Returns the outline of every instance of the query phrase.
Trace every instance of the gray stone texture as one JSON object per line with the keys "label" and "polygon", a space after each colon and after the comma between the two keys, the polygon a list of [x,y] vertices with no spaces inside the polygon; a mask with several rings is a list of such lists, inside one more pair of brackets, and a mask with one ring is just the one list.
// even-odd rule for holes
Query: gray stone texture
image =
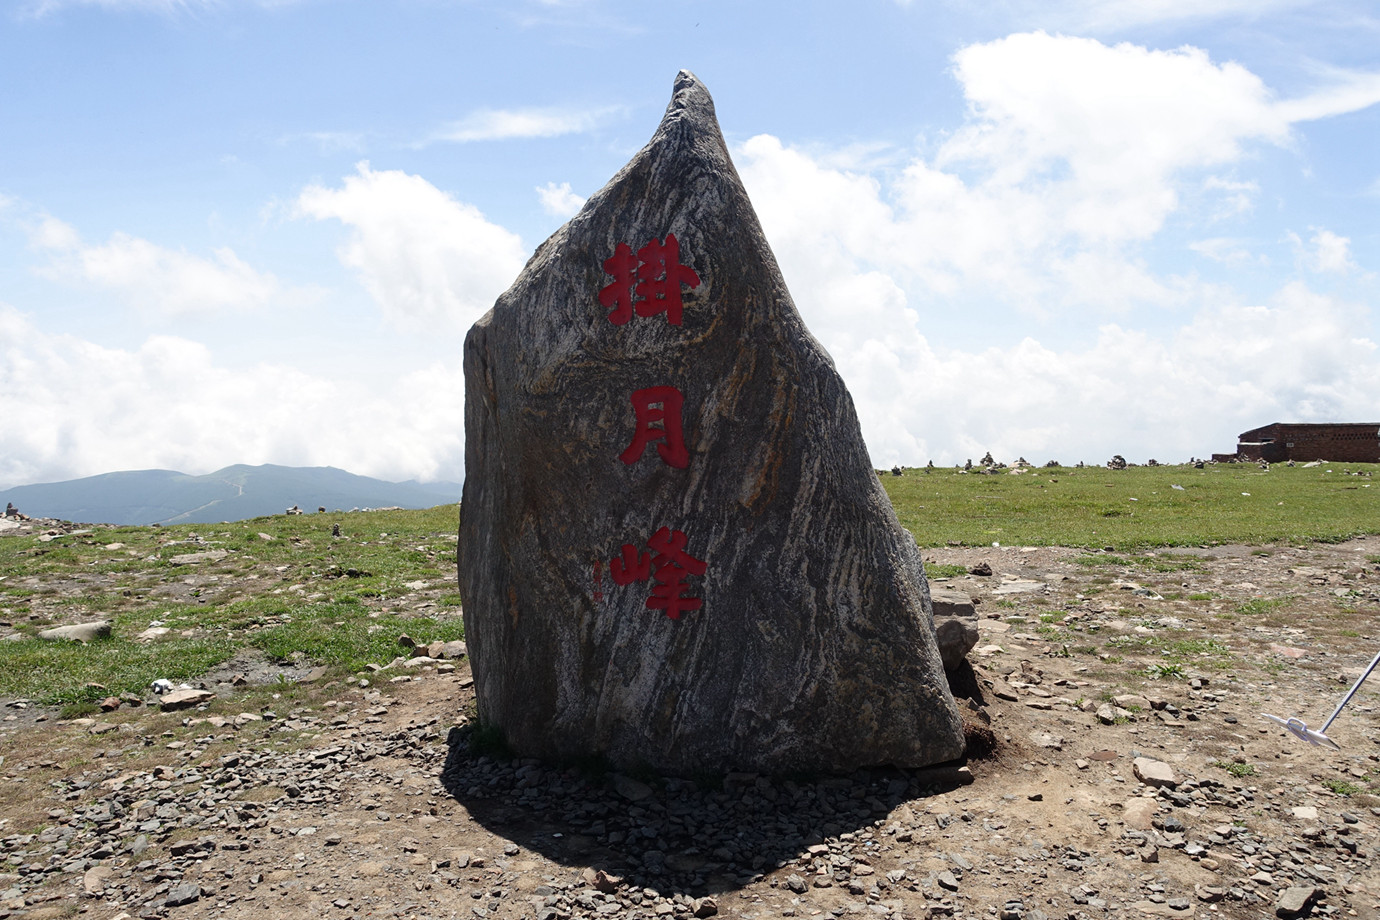
{"label": "gray stone texture", "polygon": [[38,638],[51,641],[64,640],[85,643],[108,637],[113,633],[109,621],[100,620],[93,622],[74,624],[50,628],[39,632]]}
{"label": "gray stone texture", "polygon": [[[460,587],[480,720],[498,728],[517,753],[560,760],[600,755],[617,767],[650,767],[664,772],[846,770],[873,764],[920,766],[957,758],[964,750],[961,725],[936,648],[928,589],[916,543],[899,525],[868,458],[852,402],[829,357],[804,327],[727,152],[709,94],[693,75],[682,71],[663,120],[649,144],[534,254],[522,274],[465,339],[466,469],[459,543]],[[672,234],[699,284],[682,286],[683,324],[671,325],[665,312],[614,324],[599,294],[614,281],[604,267],[622,242],[636,249]],[[684,576],[684,593],[703,602],[677,619],[646,606],[655,581],[615,585],[608,571],[626,543],[641,551],[662,527],[686,534],[685,553],[705,563],[705,571]],[[657,385],[680,388],[687,465],[664,463],[655,441],[631,464],[620,459],[638,429],[630,394]]]}
{"label": "gray stone texture", "polygon": [[959,666],[978,641],[979,632],[976,608],[971,597],[959,591],[935,588],[931,592],[931,596],[937,644],[945,671],[950,671]]}

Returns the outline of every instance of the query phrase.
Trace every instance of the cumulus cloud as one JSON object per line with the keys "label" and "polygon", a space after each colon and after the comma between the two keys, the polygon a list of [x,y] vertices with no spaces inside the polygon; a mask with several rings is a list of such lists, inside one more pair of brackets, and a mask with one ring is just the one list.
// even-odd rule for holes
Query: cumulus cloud
{"label": "cumulus cloud", "polygon": [[574,216],[585,203],[586,199],[574,193],[568,182],[558,185],[553,182],[549,182],[544,186],[537,187],[535,190],[545,211],[555,217],[566,218]]}
{"label": "cumulus cloud", "polygon": [[[1293,121],[1369,99],[1346,80],[1296,106],[1281,102],[1259,78],[1236,63],[1217,64],[1198,48],[1163,51],[1032,32],[960,50],[953,70],[970,104],[968,121],[930,152],[891,172],[847,168],[763,134],[737,148],[734,157],[806,322],[834,357],[854,396],[875,463],[961,462],[991,449],[997,456],[1096,461],[1152,442],[1167,461],[1230,446],[1237,431],[1277,418],[1312,420],[1370,415],[1366,396],[1380,380],[1375,342],[1353,335],[1366,319],[1344,304],[1294,285],[1263,304],[1237,305],[1233,292],[1152,270],[1145,256],[1171,217],[1208,224],[1251,208],[1259,188],[1236,173],[1253,144],[1290,144]],[[977,327],[1010,325],[1013,307],[1042,318],[1041,332],[993,347],[945,347],[921,332],[933,310],[969,310]],[[1346,239],[1315,228],[1305,255],[1314,271],[1344,271],[1351,263]],[[1200,255],[1231,264],[1259,262],[1244,242],[1223,236],[1189,244]],[[1168,308],[1191,321],[1175,333],[1156,320]]]}
{"label": "cumulus cloud", "polygon": [[996,186],[1021,186],[1044,190],[1078,235],[1101,240],[1144,239],[1156,232],[1179,201],[1173,182],[1180,173],[1237,161],[1247,140],[1285,141],[1290,122],[1260,79],[1236,63],[1214,64],[1202,49],[1153,50],[1131,44],[1105,45],[1093,39],[1054,36],[1036,32],[968,46],[955,54],[954,67],[974,116],[944,147],[935,165],[956,169],[976,163],[987,168],[988,182]]}
{"label": "cumulus cloud", "polygon": [[152,336],[136,349],[108,348],[74,336],[44,333],[27,315],[0,303],[0,418],[0,487],[85,476],[120,469],[166,468],[201,474],[234,463],[335,466],[386,479],[459,479],[463,469],[463,400],[460,368],[434,364],[385,382],[328,379],[276,364],[235,370],[218,364],[206,345],[175,336]]}
{"label": "cumulus cloud", "polygon": [[253,309],[281,299],[300,299],[309,293],[286,289],[273,274],[256,271],[227,247],[213,249],[211,259],[172,249],[119,231],[103,244],[87,244],[75,228],[49,216],[30,228],[30,243],[51,260],[40,272],[57,281],[79,281],[112,291],[132,306],[150,313],[179,315]]}
{"label": "cumulus cloud", "polygon": [[521,270],[529,253],[517,235],[487,220],[475,206],[457,200],[420,177],[400,171],[373,170],[365,161],[337,187],[310,186],[302,191],[295,204],[298,214],[320,220],[336,219],[350,228],[350,238],[337,250],[341,262],[352,269],[389,319],[405,325],[465,329],[481,316]]}
{"label": "cumulus cloud", "polygon": [[927,156],[914,155],[900,172],[849,170],[765,134],[748,140],[738,151],[739,165],[775,246],[804,253],[800,263],[847,264],[853,272],[880,270],[935,297],[992,296],[1041,316],[1077,308],[1119,313],[1140,305],[1183,306],[1185,279],[1155,277],[1137,255],[1190,200],[1198,220],[1212,222],[1249,210],[1259,189],[1254,182],[1230,174],[1253,144],[1289,144],[1294,121],[1374,103],[1368,81],[1347,75],[1303,100],[1278,100],[1261,79],[1237,63],[1215,63],[1200,49],[1186,47],[1168,51],[1034,32],[965,47],[954,56],[954,73],[970,106],[968,121]]}
{"label": "cumulus cloud", "polygon": [[430,141],[470,142],[530,138],[545,138],[589,131],[619,110],[614,108],[578,109],[552,107],[497,110],[487,109],[479,110],[434,132]]}
{"label": "cumulus cloud", "polygon": [[1350,239],[1336,234],[1326,229],[1314,227],[1307,246],[1297,234],[1291,233],[1287,237],[1293,245],[1299,263],[1308,270],[1318,273],[1345,273],[1357,267],[1350,254]]}
{"label": "cumulus cloud", "polygon": [[1317,269],[1323,272],[1344,272],[1356,266],[1349,253],[1350,239],[1319,228],[1310,241],[1314,244]]}
{"label": "cumulus cloud", "polygon": [[851,342],[829,333],[821,336],[837,361],[855,399],[873,461],[877,466],[961,463],[991,450],[997,458],[1103,462],[1114,452],[1142,462],[1150,457],[1177,462],[1232,447],[1236,433],[1272,420],[1319,421],[1370,418],[1380,377],[1380,349],[1373,340],[1357,335],[1359,309],[1293,283],[1262,305],[1232,305],[1202,308],[1185,327],[1163,335],[1107,323],[1087,347],[1053,346],[1030,336],[1013,345],[973,351],[938,347],[900,322]]}

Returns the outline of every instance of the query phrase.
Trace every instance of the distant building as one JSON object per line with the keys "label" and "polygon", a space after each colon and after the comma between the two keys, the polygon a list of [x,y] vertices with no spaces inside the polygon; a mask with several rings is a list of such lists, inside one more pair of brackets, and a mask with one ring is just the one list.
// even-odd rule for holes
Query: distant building
{"label": "distant building", "polygon": [[1213,460],[1267,461],[1272,462],[1326,460],[1340,462],[1380,463],[1380,423],[1301,424],[1277,422],[1239,434],[1236,454],[1213,454]]}

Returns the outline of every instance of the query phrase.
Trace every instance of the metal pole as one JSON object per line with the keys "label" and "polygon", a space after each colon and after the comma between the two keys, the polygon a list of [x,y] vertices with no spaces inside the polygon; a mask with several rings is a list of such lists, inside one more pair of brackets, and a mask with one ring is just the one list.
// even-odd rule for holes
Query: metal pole
{"label": "metal pole", "polygon": [[1346,705],[1353,697],[1361,685],[1380,663],[1380,653],[1376,654],[1365,671],[1357,680],[1324,724],[1318,731],[1325,734],[1327,729],[1338,716]]}

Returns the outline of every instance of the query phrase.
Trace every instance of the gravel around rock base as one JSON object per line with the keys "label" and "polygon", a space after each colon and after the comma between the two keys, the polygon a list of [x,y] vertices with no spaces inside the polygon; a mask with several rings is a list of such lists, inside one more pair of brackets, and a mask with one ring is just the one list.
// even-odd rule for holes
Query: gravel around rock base
{"label": "gravel around rock base", "polygon": [[[679,778],[605,773],[595,764],[559,766],[499,756],[465,719],[473,698],[466,660],[371,675],[375,686],[341,678],[227,694],[180,713],[144,706],[66,722],[10,701],[0,731],[0,918],[13,918],[492,918],[859,918],[1368,917],[1380,916],[1380,882],[1374,855],[1380,821],[1377,686],[1367,685],[1329,732],[1342,751],[1308,747],[1259,715],[1264,712],[1321,722],[1380,645],[1380,540],[1316,547],[1218,547],[1197,552],[1189,569],[1089,565],[1081,550],[954,547],[925,555],[939,565],[990,566],[993,572],[935,582],[976,596],[981,638],[955,680],[973,739],[967,769],[869,770],[838,777],[729,775]],[[1289,600],[1268,613],[1248,605],[1261,597]]]}

